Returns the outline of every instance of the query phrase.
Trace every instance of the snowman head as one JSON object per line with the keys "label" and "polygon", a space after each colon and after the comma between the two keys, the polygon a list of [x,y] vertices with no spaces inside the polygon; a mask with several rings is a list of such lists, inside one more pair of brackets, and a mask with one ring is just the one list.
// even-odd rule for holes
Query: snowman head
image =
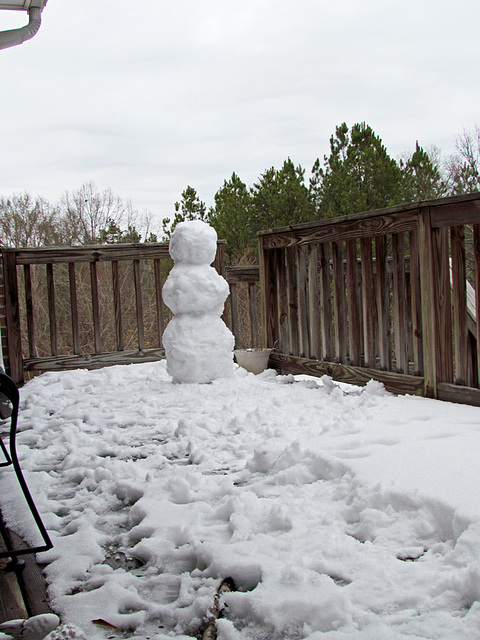
{"label": "snowman head", "polygon": [[209,265],[214,261],[217,248],[217,232],[209,225],[199,220],[180,222],[176,227],[171,237],[169,248],[170,255],[176,263],[193,264],[197,265],[204,264]]}

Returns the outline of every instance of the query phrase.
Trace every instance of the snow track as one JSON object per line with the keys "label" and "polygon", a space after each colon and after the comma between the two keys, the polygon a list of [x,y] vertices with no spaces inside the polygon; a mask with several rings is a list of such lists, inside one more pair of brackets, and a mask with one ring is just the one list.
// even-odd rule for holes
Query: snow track
{"label": "snow track", "polygon": [[[218,638],[225,640],[377,640],[430,638],[445,640],[478,638],[480,623],[480,531],[475,484],[479,476],[472,451],[480,446],[480,410],[420,399],[391,397],[377,384],[345,391],[327,379],[316,381],[276,375],[270,371],[256,377],[237,369],[234,378],[205,385],[172,385],[163,363],[42,375],[23,388],[19,448],[27,477],[55,546],[44,555],[53,606],[63,620],[82,626],[90,640],[110,637],[161,640],[196,636],[223,578],[232,577],[237,589],[221,596],[226,615],[217,621]],[[22,515],[14,514],[13,499],[3,507],[20,533],[31,535]],[[0,476],[1,501],[14,484],[8,473]],[[100,617],[122,631],[106,631],[90,623]],[[463,474],[455,473],[463,455]]]}

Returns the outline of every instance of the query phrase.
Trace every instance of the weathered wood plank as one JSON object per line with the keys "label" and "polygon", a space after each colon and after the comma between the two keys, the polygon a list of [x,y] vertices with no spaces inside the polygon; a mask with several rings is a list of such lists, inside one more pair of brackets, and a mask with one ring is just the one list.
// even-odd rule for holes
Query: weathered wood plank
{"label": "weathered wood plank", "polygon": [[456,226],[461,219],[462,224],[480,224],[480,199],[469,199],[468,201],[458,202],[449,202],[437,205],[432,212],[432,228]]}
{"label": "weathered wood plank", "polygon": [[97,245],[86,245],[71,247],[49,247],[16,249],[17,259],[17,264],[52,264],[70,262],[99,262],[117,260],[123,260],[165,258],[169,257],[168,243],[140,244]]}
{"label": "weathered wood plank", "polygon": [[69,263],[68,267],[69,271],[69,281],[70,303],[71,316],[72,336],[72,345],[74,354],[79,354],[80,350],[79,331],[79,326],[77,290],[76,277],[75,263]]}
{"label": "weathered wood plank", "polygon": [[47,371],[70,370],[80,368],[100,368],[104,366],[111,366],[121,364],[127,364],[147,362],[154,362],[162,359],[166,356],[164,349],[146,349],[142,351],[129,350],[118,352],[114,352],[95,354],[88,354],[65,356],[50,357],[30,359],[25,359],[24,364],[26,371]]}
{"label": "weathered wood plank", "polygon": [[321,326],[321,347],[324,360],[331,360],[333,357],[333,342],[332,333],[333,325],[331,295],[330,255],[328,242],[323,244],[317,245],[319,254],[320,282],[320,304]]}
{"label": "weathered wood plank", "polygon": [[[41,554],[26,554],[21,557],[25,564],[18,577],[18,580],[27,612],[30,616],[52,612],[48,602],[46,582],[40,567],[36,562],[36,558],[41,559]],[[15,548],[20,548],[25,546],[25,542],[15,533],[9,530],[9,536]]]}
{"label": "weathered wood plank", "polygon": [[288,352],[292,355],[300,355],[299,327],[298,310],[298,288],[296,256],[295,249],[289,246],[286,250],[287,299],[288,307]]}
{"label": "weathered wood plank", "polygon": [[259,347],[258,334],[258,316],[257,312],[256,291],[256,284],[249,281],[248,286],[249,314],[251,343],[251,347],[255,349]]}
{"label": "weathered wood plank", "polygon": [[404,239],[403,234],[395,234],[392,238],[393,276],[393,291],[392,296],[393,300],[394,320],[394,337],[396,366],[397,372],[402,373],[408,372],[408,344],[406,312],[407,298],[405,279],[404,258]]}
{"label": "weathered wood plank", "polygon": [[357,242],[354,238],[346,241],[346,256],[347,260],[346,279],[348,320],[349,348],[350,363],[356,367],[361,364],[361,355],[362,349],[361,336],[360,313],[358,290],[358,276]]}
{"label": "weathered wood plank", "polygon": [[414,375],[423,375],[423,349],[421,309],[422,305],[421,301],[420,278],[419,252],[418,243],[418,232],[412,232],[409,237],[410,253],[410,278],[411,300],[412,332],[413,356]]}
{"label": "weathered wood plank", "polygon": [[0,564],[0,622],[8,620],[28,617],[27,611],[18,581],[14,572],[7,572],[2,569]]}
{"label": "weathered wood plank", "polygon": [[315,244],[310,246],[308,261],[308,306],[309,342],[310,346],[309,357],[319,359],[321,358],[320,305],[319,294],[320,296],[319,285],[319,256],[318,245]]}
{"label": "weathered wood plank", "polygon": [[16,267],[16,256],[15,252],[2,250],[3,256],[4,279],[6,312],[6,318],[8,351],[5,361],[7,372],[17,384],[22,384],[24,380],[21,335],[17,272]]}
{"label": "weathered wood plank", "polygon": [[454,378],[454,383],[458,385],[466,385],[471,386],[472,382],[468,374],[468,345],[467,314],[466,278],[465,255],[465,234],[463,226],[454,226],[450,228],[451,238],[451,248],[452,256],[451,260],[452,282],[453,324],[454,330],[454,356],[455,360],[454,369],[455,373]]}
{"label": "weathered wood plank", "polygon": [[143,351],[145,347],[144,330],[143,302],[142,295],[140,260],[134,260],[133,263],[134,285],[135,292],[136,308],[137,336],[139,351]]}
{"label": "weathered wood plank", "polygon": [[373,271],[372,241],[369,237],[360,239],[361,260],[362,282],[362,306],[363,318],[364,340],[364,357],[365,367],[374,368],[376,363],[375,341],[376,329],[375,325],[376,317],[376,304]]}
{"label": "weathered wood plank", "polygon": [[53,264],[46,264],[46,271],[47,293],[48,304],[49,318],[50,339],[51,355],[56,356],[58,352],[57,341],[57,331],[56,310],[55,289],[53,269]]}
{"label": "weathered wood plank", "polygon": [[435,346],[437,363],[437,374],[439,382],[453,383],[453,360],[451,300],[450,267],[448,249],[448,228],[435,228],[432,232],[434,264],[434,274],[436,286],[436,316],[437,330]]}
{"label": "weathered wood plank", "polygon": [[422,395],[424,384],[424,378],[367,368],[353,366],[336,363],[308,359],[272,352],[269,359],[269,366],[296,374],[303,374],[316,376],[329,375],[335,380],[356,385],[364,385],[372,379],[378,380],[384,384],[386,389],[394,393],[405,394]]}
{"label": "weathered wood plank", "polygon": [[438,383],[438,390],[437,397],[439,400],[476,406],[480,406],[480,389],[446,383]]}
{"label": "weathered wood plank", "polygon": [[[93,245],[68,246],[58,247],[24,248],[7,249],[16,255],[17,264],[52,264],[70,262],[100,262],[116,260],[120,261],[137,259],[141,260],[170,258],[168,243],[123,243],[121,244]],[[224,275],[224,270],[222,266],[225,240],[217,240],[217,253],[215,261],[215,265],[221,274]]]}
{"label": "weathered wood plank", "polygon": [[119,270],[119,264],[117,260],[111,262],[112,276],[112,285],[114,309],[114,318],[117,350],[122,352],[124,348],[123,325],[123,321],[121,297],[120,277]]}
{"label": "weathered wood plank", "polygon": [[347,356],[346,332],[347,322],[345,308],[346,307],[345,298],[344,268],[343,257],[343,242],[335,242],[331,244],[332,252],[333,277],[334,293],[335,329],[335,358],[342,362],[346,362]]}
{"label": "weathered wood plank", "polygon": [[99,302],[98,289],[97,264],[96,262],[90,262],[90,269],[91,293],[94,336],[94,345],[95,353],[101,353],[102,351],[101,331]]}
{"label": "weathered wood plank", "polygon": [[25,300],[25,312],[27,323],[27,327],[29,351],[29,357],[36,357],[37,355],[35,332],[34,310],[32,289],[31,270],[30,265],[24,265]]}
{"label": "weathered wood plank", "polygon": [[238,315],[238,300],[237,283],[230,283],[230,298],[231,320],[231,327],[235,340],[235,348],[242,348],[243,346],[240,339],[240,333]]}
{"label": "weathered wood plank", "polygon": [[[421,202],[407,203],[381,209],[361,212],[351,215],[313,222],[299,224],[280,228],[261,231],[258,236],[272,236],[265,246],[270,248],[275,246],[275,241],[282,242],[282,238],[272,238],[282,233],[289,244],[293,245],[299,242],[321,242],[345,240],[349,237],[357,238],[414,231],[417,226],[416,219],[417,213],[427,209],[435,218],[435,227],[442,216],[453,216],[453,220],[441,221],[442,225],[447,226],[458,223],[459,217],[473,209],[476,215],[478,204],[471,204],[480,200],[480,192],[445,198],[439,198]],[[480,222],[476,219],[467,222]]]}
{"label": "weathered wood plank", "polygon": [[307,271],[306,246],[299,246],[295,248],[297,256],[297,277],[298,299],[299,331],[300,356],[306,356],[310,350],[309,339],[308,312],[307,299],[308,282],[307,281]]}
{"label": "weathered wood plank", "polygon": [[477,350],[476,356],[477,364],[477,371],[480,372],[480,332],[478,329],[480,321],[480,225],[477,224],[473,226],[474,239],[473,237],[474,263],[475,289],[476,294],[475,299],[476,324],[477,328],[477,338],[476,342]]}
{"label": "weathered wood plank", "polygon": [[158,343],[160,348],[163,347],[163,335],[165,327],[163,312],[162,284],[161,273],[161,259],[154,259],[154,272],[155,284],[156,306],[158,337]]}
{"label": "weathered wood plank", "polygon": [[377,349],[381,370],[387,370],[391,369],[390,316],[390,307],[387,266],[387,245],[386,236],[377,236],[375,239],[375,252],[376,256],[375,263],[376,268],[375,289],[377,317],[377,322],[379,329],[377,333]]}
{"label": "weathered wood plank", "polygon": [[407,232],[415,229],[417,225],[416,211],[406,211],[401,215],[390,214],[380,215],[371,214],[359,219],[351,219],[357,216],[340,219],[331,219],[325,222],[315,223],[305,226],[299,225],[284,229],[278,229],[274,231],[262,232],[266,248],[275,248],[293,246],[299,246],[313,243],[332,242],[338,242],[379,235]]}
{"label": "weathered wood plank", "polygon": [[253,266],[246,266],[226,267],[225,273],[225,277],[228,283],[239,283],[244,282],[249,283],[254,282],[258,282],[260,278],[259,268],[258,264]]}
{"label": "weathered wood plank", "polygon": [[283,351],[288,350],[288,299],[285,258],[285,251],[280,249],[275,252],[275,268],[276,276],[277,308],[278,344],[278,348]]}
{"label": "weathered wood plank", "polygon": [[437,334],[436,315],[436,286],[434,270],[433,235],[431,224],[431,213],[428,208],[421,211],[419,215],[419,226],[418,231],[422,310],[422,330],[424,353],[424,365],[425,395],[433,398],[437,397],[437,361],[438,355],[436,351]]}
{"label": "weathered wood plank", "polygon": [[276,325],[276,319],[277,315],[275,289],[274,271],[272,263],[273,251],[266,250],[263,244],[263,238],[259,238],[259,254],[260,278],[262,293],[262,312],[264,336],[263,337],[263,343],[265,346],[274,347],[278,337],[278,333]]}

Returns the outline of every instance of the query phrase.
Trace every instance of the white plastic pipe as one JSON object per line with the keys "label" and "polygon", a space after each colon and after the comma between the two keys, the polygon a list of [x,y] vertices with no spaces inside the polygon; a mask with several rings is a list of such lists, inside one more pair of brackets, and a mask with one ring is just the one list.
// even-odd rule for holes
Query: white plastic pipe
{"label": "white plastic pipe", "polygon": [[41,25],[41,15],[44,4],[42,0],[34,0],[28,11],[29,15],[29,22],[26,26],[16,29],[0,32],[0,50],[16,46],[34,37]]}

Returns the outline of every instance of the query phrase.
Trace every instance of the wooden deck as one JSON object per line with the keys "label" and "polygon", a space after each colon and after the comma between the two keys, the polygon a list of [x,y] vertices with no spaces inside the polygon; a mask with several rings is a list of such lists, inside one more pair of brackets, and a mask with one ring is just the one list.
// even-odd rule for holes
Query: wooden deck
{"label": "wooden deck", "polygon": [[[12,619],[29,617],[38,614],[51,612],[47,599],[46,584],[40,566],[36,563],[35,555],[29,554],[19,557],[20,566],[17,570],[9,568],[9,558],[0,558],[0,622]],[[7,529],[7,534],[11,543],[14,548],[24,547],[24,542],[15,534]],[[0,550],[5,551],[4,543],[0,536]]]}

